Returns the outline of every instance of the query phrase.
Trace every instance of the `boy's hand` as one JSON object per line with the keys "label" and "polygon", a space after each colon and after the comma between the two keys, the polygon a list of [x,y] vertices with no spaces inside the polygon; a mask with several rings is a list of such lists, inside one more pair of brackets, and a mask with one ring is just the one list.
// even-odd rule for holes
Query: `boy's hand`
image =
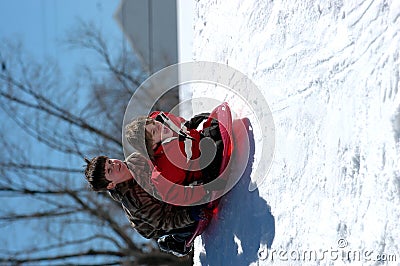
{"label": "boy's hand", "polygon": [[139,153],[132,153],[126,160],[127,165],[130,170],[133,171],[135,176],[151,175],[151,171],[150,166],[148,161],[144,156]]}

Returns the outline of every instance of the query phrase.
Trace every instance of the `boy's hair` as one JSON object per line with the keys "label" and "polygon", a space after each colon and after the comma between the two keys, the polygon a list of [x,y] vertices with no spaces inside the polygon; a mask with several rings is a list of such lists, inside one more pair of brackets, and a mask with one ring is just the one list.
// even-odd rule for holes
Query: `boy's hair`
{"label": "boy's hair", "polygon": [[87,164],[85,171],[85,175],[86,179],[89,184],[91,189],[95,191],[106,191],[107,189],[107,185],[112,181],[110,181],[105,178],[105,164],[109,157],[105,156],[98,156],[96,157],[95,157],[90,160],[86,158],[85,157],[85,161]]}
{"label": "boy's hair", "polygon": [[[129,144],[133,146],[137,151],[144,155],[148,154],[149,158],[154,160],[154,152],[152,146],[152,137],[151,133],[145,130],[145,126],[154,123],[154,119],[150,118],[146,116],[140,116],[132,121],[126,125],[125,130],[125,136]],[[146,150],[144,150],[143,143],[143,135],[145,140],[144,142]]]}

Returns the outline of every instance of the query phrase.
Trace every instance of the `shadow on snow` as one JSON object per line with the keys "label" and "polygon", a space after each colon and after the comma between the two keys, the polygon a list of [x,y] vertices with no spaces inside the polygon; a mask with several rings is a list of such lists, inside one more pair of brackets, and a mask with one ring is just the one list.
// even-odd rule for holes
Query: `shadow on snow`
{"label": "shadow on snow", "polygon": [[254,138],[251,130],[249,130],[250,150],[250,156],[244,172],[239,181],[231,191],[221,199],[217,216],[202,235],[205,252],[200,254],[200,260],[203,265],[247,265],[258,260],[258,254],[260,251],[260,245],[271,247],[275,234],[275,220],[273,216],[269,205],[259,194],[258,189],[252,192],[248,191],[254,156]]}

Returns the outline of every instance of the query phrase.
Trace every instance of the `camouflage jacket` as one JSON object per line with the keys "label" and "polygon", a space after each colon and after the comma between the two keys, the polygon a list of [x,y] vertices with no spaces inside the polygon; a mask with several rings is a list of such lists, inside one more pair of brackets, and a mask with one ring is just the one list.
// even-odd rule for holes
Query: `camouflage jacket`
{"label": "camouflage jacket", "polygon": [[189,212],[189,208],[184,206],[175,206],[161,201],[155,198],[144,190],[133,178],[131,180],[118,184],[115,188],[109,191],[109,193],[113,199],[121,203],[124,211],[132,226],[145,238],[158,238],[174,230],[192,226],[195,224],[195,220],[190,217]]}

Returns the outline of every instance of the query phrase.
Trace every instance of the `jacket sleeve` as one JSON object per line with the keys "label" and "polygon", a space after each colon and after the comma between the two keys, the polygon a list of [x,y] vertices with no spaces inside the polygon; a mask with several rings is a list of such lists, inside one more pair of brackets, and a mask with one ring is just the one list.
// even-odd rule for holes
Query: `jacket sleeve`
{"label": "jacket sleeve", "polygon": [[153,171],[152,176],[152,182],[158,194],[165,202],[176,205],[192,205],[197,203],[206,197],[209,197],[209,193],[201,186],[185,186],[180,182],[172,182],[164,177],[162,173],[156,167]]}
{"label": "jacket sleeve", "polygon": [[189,185],[198,179],[193,178],[196,172],[201,178],[201,171],[190,171],[187,169],[192,169],[191,165],[193,162],[187,160],[186,156],[183,155],[179,145],[183,142],[177,141],[172,141],[164,146],[162,153],[157,157],[153,171],[152,169],[151,181],[159,196],[166,202],[177,205],[191,205],[199,202],[205,197],[209,196],[206,190],[201,186],[194,187]]}
{"label": "jacket sleeve", "polygon": [[[158,200],[146,191],[136,182],[132,181],[133,182],[126,182],[115,190],[109,192],[115,201],[116,200],[122,203],[125,213],[131,224],[140,234],[147,238],[157,238],[167,233],[172,230],[188,227],[193,225],[195,221],[190,215],[189,207],[174,206]],[[129,156],[128,165],[131,168],[135,166],[129,163],[134,156]],[[151,170],[147,176],[149,183],[151,176]],[[138,155],[138,159],[143,159],[147,165],[147,161]],[[149,169],[147,168],[141,173],[145,174]],[[146,178],[146,175],[142,177]]]}
{"label": "jacket sleeve", "polygon": [[192,118],[189,121],[185,122],[185,126],[189,129],[197,129],[197,128],[203,121],[207,120],[210,114],[211,113],[202,113],[197,115],[196,115]]}
{"label": "jacket sleeve", "polygon": [[[154,232],[152,233],[151,237],[159,237],[160,231],[165,233],[175,229],[185,228],[194,224],[195,220],[190,216],[188,207],[173,206],[173,205],[165,203],[156,199],[150,195],[142,189],[137,188],[135,192],[141,200],[141,204],[140,208],[132,210],[128,210],[131,216],[138,217],[140,222],[140,226],[152,227]],[[136,227],[139,225],[136,223]]]}
{"label": "jacket sleeve", "polygon": [[125,214],[128,219],[131,226],[142,236],[148,239],[152,238],[156,238],[160,236],[161,235],[159,230],[157,230],[155,226],[142,220],[137,218],[133,215],[131,213],[129,209],[127,209],[123,204],[122,206]]}

